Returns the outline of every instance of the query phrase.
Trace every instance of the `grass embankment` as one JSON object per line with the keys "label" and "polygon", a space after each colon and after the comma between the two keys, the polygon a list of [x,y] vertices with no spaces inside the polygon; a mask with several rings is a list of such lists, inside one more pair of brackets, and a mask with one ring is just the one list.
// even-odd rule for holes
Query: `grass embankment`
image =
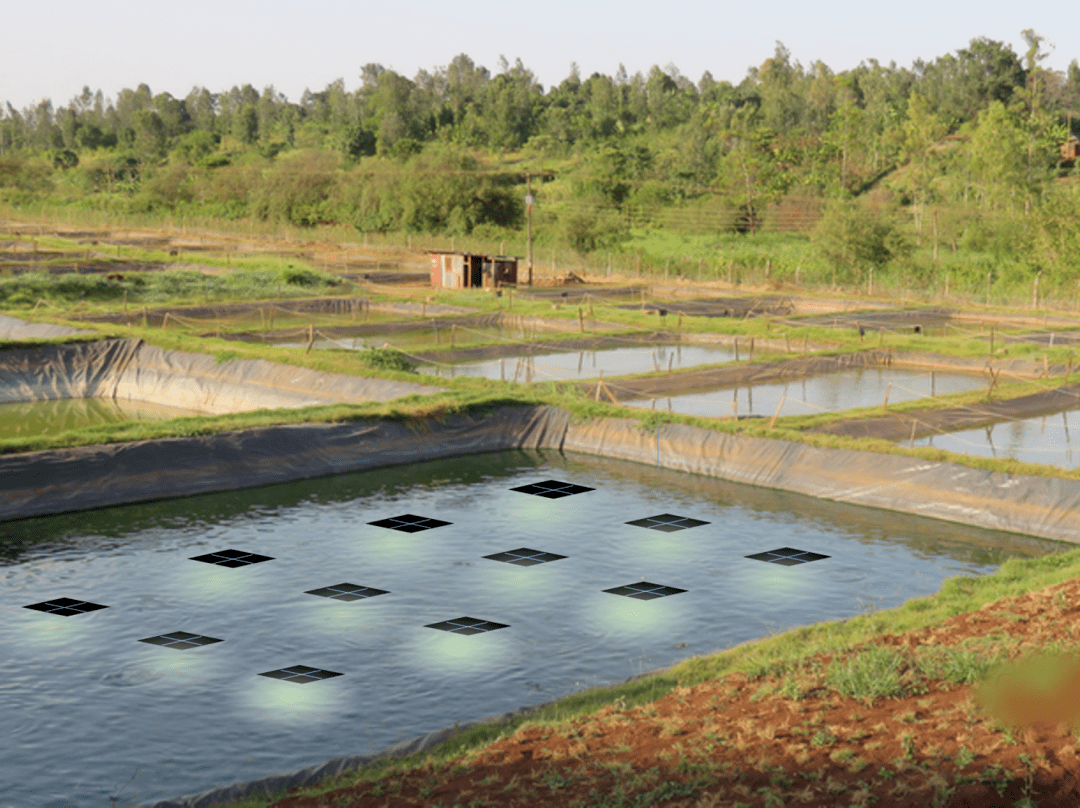
{"label": "grass embankment", "polygon": [[[647,432],[666,421],[750,436],[796,441],[823,448],[841,448],[904,455],[1008,473],[1080,479],[1080,470],[1066,470],[1052,466],[970,456],[929,447],[910,448],[882,440],[815,434],[806,430],[843,418],[954,407],[986,400],[986,391],[974,391],[852,411],[843,414],[782,417],[770,428],[768,418],[739,421],[639,410],[590,399],[574,387],[547,382],[522,385],[477,377],[446,378],[371,367],[364,363],[363,352],[330,349],[307,353],[301,348],[283,348],[201,337],[155,328],[85,325],[105,337],[141,338],[164,349],[213,354],[222,362],[234,359],[260,359],[297,365],[320,371],[417,382],[444,388],[445,392],[429,396],[409,396],[388,404],[333,405],[295,410],[264,411],[149,423],[103,425],[52,435],[0,442],[0,454],[139,440],[210,434],[276,424],[374,419],[415,420],[465,411],[477,415],[502,405],[549,405],[563,407],[580,419],[603,417],[635,418]],[[692,322],[703,318],[683,318],[691,333],[723,333],[776,338],[776,325],[756,320]],[[953,339],[889,335],[879,342],[886,347],[952,355],[970,355],[970,346]],[[855,331],[829,329],[816,326],[802,331],[810,340],[829,341],[836,352],[851,352],[868,347]],[[1002,382],[993,389],[994,400],[1003,400],[1065,384],[1061,377],[1029,382]],[[629,331],[651,325],[648,315],[618,308],[614,313]],[[1060,347],[1040,353],[1049,355],[1052,362],[1065,365],[1071,349]],[[480,309],[501,306],[499,298],[474,295],[470,300]],[[470,302],[469,293],[443,291],[442,300],[455,304]],[[559,313],[536,302],[521,307],[541,317]],[[88,341],[88,337],[68,337],[51,340],[33,340],[34,344]],[[788,355],[773,353],[755,357],[755,361],[782,361]],[[47,318],[83,327],[82,323],[61,318]],[[1028,346],[1028,354],[1038,353],[1038,346]],[[568,332],[567,339],[581,334]]]}

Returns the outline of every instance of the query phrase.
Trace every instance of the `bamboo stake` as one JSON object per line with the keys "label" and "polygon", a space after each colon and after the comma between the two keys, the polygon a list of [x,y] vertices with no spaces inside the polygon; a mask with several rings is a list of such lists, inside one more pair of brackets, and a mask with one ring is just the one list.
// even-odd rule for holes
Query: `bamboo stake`
{"label": "bamboo stake", "polygon": [[786,399],[786,396],[782,396],[774,415],[770,420],[769,425],[768,425],[771,430],[774,427],[777,420],[781,411],[781,409]]}
{"label": "bamboo stake", "polygon": [[306,349],[305,354],[309,353],[312,348],[315,336],[314,333],[314,327],[313,323],[309,325],[308,334],[308,341]]}
{"label": "bamboo stake", "polygon": [[914,418],[912,421],[912,427],[911,434],[909,442],[909,448],[913,448],[913,445],[915,437],[917,422]]}
{"label": "bamboo stake", "polygon": [[889,382],[887,386],[886,392],[884,397],[883,406],[882,404],[883,410],[887,408],[889,397],[891,390],[891,382]]}

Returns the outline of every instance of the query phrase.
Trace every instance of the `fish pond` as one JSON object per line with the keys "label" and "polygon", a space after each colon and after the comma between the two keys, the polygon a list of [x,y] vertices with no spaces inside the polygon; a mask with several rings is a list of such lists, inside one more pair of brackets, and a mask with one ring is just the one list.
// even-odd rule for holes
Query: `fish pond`
{"label": "fish pond", "polygon": [[989,426],[926,437],[914,441],[914,446],[928,446],[958,453],[990,458],[1004,458],[1054,466],[1069,470],[1080,467],[1080,409],[990,425]]}
{"label": "fish pond", "polygon": [[779,410],[781,415],[808,415],[881,405],[886,402],[897,403],[930,396],[973,390],[986,386],[986,378],[980,374],[888,368],[857,368],[815,376],[762,382],[662,397],[621,401],[627,405],[708,417],[753,416],[769,417]]}
{"label": "fish pond", "polygon": [[15,438],[55,434],[72,429],[128,421],[157,421],[180,417],[207,415],[201,411],[142,401],[110,398],[80,398],[17,402],[0,404],[0,440]]}
{"label": "fish pond", "polygon": [[846,618],[934,593],[946,577],[989,575],[1007,559],[1073,549],[1069,545],[840,504],[595,456],[518,451],[473,455],[246,490],[0,523],[0,760],[0,807],[37,808],[61,799],[72,808],[110,808],[116,800],[144,804],[289,771],[341,756],[372,753],[436,730],[539,704],[794,627]]}

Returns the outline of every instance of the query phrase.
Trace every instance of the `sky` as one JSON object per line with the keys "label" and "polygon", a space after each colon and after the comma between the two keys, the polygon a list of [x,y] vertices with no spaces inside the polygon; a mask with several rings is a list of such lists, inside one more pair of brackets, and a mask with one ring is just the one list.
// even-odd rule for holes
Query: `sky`
{"label": "sky", "polygon": [[1007,43],[1022,57],[1025,49],[1021,31],[1031,27],[1054,46],[1045,65],[1062,72],[1080,53],[1080,28],[1064,0],[1039,3],[991,0],[975,5],[938,0],[908,0],[904,3],[871,3],[864,0],[729,0],[602,3],[565,0],[525,3],[508,0],[395,0],[340,2],[336,0],[169,0],[96,0],[33,0],[5,5],[0,62],[0,101],[21,110],[48,97],[56,107],[65,105],[86,86],[114,99],[119,91],[145,82],[153,91],[184,97],[195,85],[219,92],[248,82],[260,90],[270,85],[296,102],[307,88],[317,92],[340,77],[349,91],[359,86],[360,66],[375,62],[412,79],[420,69],[434,71],[462,52],[497,75],[501,55],[512,64],[519,57],[546,89],[568,77],[575,62],[583,79],[595,72],[614,76],[621,62],[630,75],[672,65],[696,83],[707,70],[717,79],[739,83],[750,69],[771,56],[779,40],[804,67],[821,60],[837,73],[871,58],[909,68],[916,59],[930,60],[965,47],[973,38],[984,37]]}

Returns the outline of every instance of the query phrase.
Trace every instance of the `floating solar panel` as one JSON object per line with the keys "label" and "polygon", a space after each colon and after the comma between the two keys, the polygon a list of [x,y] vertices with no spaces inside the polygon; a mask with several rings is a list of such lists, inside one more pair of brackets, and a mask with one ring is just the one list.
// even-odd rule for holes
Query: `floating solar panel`
{"label": "floating solar panel", "polygon": [[139,641],[164,647],[181,650],[186,650],[224,641],[223,640],[181,631],[143,639]]}
{"label": "floating solar panel", "polygon": [[513,488],[511,490],[547,498],[554,499],[595,490],[595,489],[579,485],[553,480],[548,480],[541,482]]}
{"label": "floating solar panel", "polygon": [[337,585],[304,592],[304,593],[349,602],[389,593],[388,591],[346,583]]}
{"label": "floating solar panel", "polygon": [[275,559],[271,557],[230,549],[202,555],[189,559],[231,568],[247,566]]}
{"label": "floating solar panel", "polygon": [[414,533],[429,529],[452,524],[452,523],[436,519],[423,517],[410,514],[406,514],[401,516],[370,522],[368,524],[409,533]]}
{"label": "floating solar panel", "polygon": [[670,532],[709,524],[709,522],[682,517],[671,514],[664,514],[656,516],[627,522],[627,524],[644,527],[665,532]]}
{"label": "floating solar panel", "polygon": [[26,606],[26,608],[63,616],[73,616],[109,607],[102,605],[63,597],[48,601]]}
{"label": "floating solar panel", "polygon": [[258,674],[258,675],[296,683],[309,683],[343,675],[344,674],[301,665],[291,667]]}
{"label": "floating solar panel", "polygon": [[782,548],[777,550],[764,552],[745,556],[747,558],[769,562],[786,566],[791,566],[831,557],[811,552],[806,552],[791,548]]}
{"label": "floating solar panel", "polygon": [[509,627],[508,625],[466,617],[425,625],[428,627],[463,635],[472,635]]}
{"label": "floating solar panel", "polygon": [[566,556],[523,548],[516,550],[492,554],[483,557],[489,559],[523,566],[530,566],[566,558]]}
{"label": "floating solar panel", "polygon": [[668,587],[644,581],[634,584],[603,590],[605,592],[630,597],[641,600],[649,600],[681,593],[687,590],[672,587]]}

